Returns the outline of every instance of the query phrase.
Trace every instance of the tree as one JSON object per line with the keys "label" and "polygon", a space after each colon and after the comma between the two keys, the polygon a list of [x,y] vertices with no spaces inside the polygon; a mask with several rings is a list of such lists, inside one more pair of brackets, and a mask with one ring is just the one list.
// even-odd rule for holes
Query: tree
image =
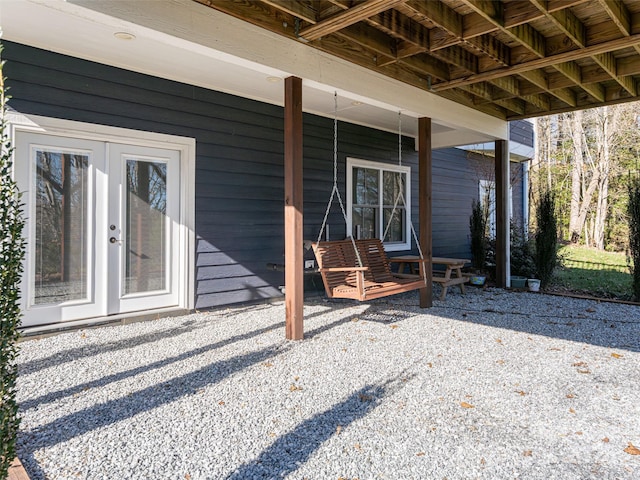
{"label": "tree", "polygon": [[583,156],[584,154],[582,120],[583,116],[581,110],[574,112],[572,121],[569,125],[572,139],[574,156],[571,171],[571,196],[569,229],[570,239],[571,243],[578,243],[584,225],[580,223],[581,215],[580,217],[582,194]]}
{"label": "tree", "polygon": [[636,301],[640,301],[640,177],[636,176],[630,183],[628,189],[629,197],[627,210],[628,214],[629,228],[629,239],[631,262],[631,270],[633,277],[633,296]]}
{"label": "tree", "polygon": [[540,196],[540,201],[536,211],[535,254],[534,258],[538,277],[541,281],[541,287],[546,288],[550,283],[555,268],[557,264],[557,224],[556,217],[555,196],[551,190],[544,190]]}
{"label": "tree", "polygon": [[471,243],[472,265],[476,271],[480,272],[484,270],[485,266],[487,250],[487,222],[485,213],[480,202],[474,199],[472,202],[472,212],[469,221]]}
{"label": "tree", "polygon": [[[4,63],[0,57],[0,215],[2,219],[2,232],[0,236],[0,479],[7,478],[9,467],[15,456],[15,442],[19,426],[18,407],[15,399],[17,374],[18,374],[16,360],[18,352],[17,342],[19,335],[18,328],[20,321],[19,298],[19,285],[24,254],[24,242],[22,236],[24,224],[18,190],[12,175],[12,156],[13,148],[8,137],[6,115],[6,101],[3,72]],[[0,56],[2,51],[0,44]]]}
{"label": "tree", "polygon": [[557,203],[558,238],[603,249],[624,250],[628,248],[628,230],[626,215],[628,177],[625,173],[633,169],[640,150],[640,117],[637,103],[629,103],[571,113],[544,117],[536,120],[536,158],[531,167],[531,204],[533,209],[536,203],[535,193],[544,186],[554,192]]}

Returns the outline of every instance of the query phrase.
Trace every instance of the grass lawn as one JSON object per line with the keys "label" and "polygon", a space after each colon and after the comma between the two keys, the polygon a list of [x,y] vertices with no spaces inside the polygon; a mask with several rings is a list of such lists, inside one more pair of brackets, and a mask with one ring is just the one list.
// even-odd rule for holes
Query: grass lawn
{"label": "grass lawn", "polygon": [[632,296],[632,277],[629,271],[625,254],[602,251],[582,246],[566,245],[560,247],[559,254],[562,259],[562,266],[556,269],[552,283],[552,288],[577,292],[607,298],[617,298],[629,300]]}

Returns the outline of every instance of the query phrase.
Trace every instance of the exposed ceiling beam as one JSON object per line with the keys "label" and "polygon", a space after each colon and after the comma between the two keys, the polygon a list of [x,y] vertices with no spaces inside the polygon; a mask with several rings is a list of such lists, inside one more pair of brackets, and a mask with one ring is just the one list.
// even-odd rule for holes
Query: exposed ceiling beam
{"label": "exposed ceiling beam", "polygon": [[387,57],[395,61],[396,55],[396,42],[379,30],[364,23],[359,23],[342,29],[334,33],[334,35],[340,36],[352,42],[371,50],[377,54],[377,63],[380,64],[386,63]]}
{"label": "exposed ceiling beam", "polygon": [[635,0],[246,0],[194,0],[291,38],[309,41],[310,46],[422,89],[428,89],[441,96],[501,118],[516,118],[626,101],[639,97],[640,65],[640,10],[636,9]]}
{"label": "exposed ceiling beam", "polygon": [[317,11],[309,5],[293,0],[261,0],[265,3],[271,6],[284,11],[295,17],[299,18],[309,23],[313,24],[317,23]]}
{"label": "exposed ceiling beam", "polygon": [[517,97],[521,95],[520,90],[520,84],[518,80],[514,77],[503,77],[491,81],[490,83],[513,96]]}
{"label": "exposed ceiling beam", "polygon": [[580,67],[574,62],[566,62],[564,63],[559,63],[554,65],[554,68],[597,100],[600,101],[604,101],[605,95],[604,90],[598,83],[584,83]]}
{"label": "exposed ceiling beam", "polygon": [[430,52],[433,56],[454,66],[459,67],[469,73],[479,73],[478,58],[470,52],[458,46],[454,46],[447,49]]}
{"label": "exposed ceiling beam", "polygon": [[299,36],[307,41],[313,41],[368,18],[378,13],[392,8],[397,5],[407,0],[367,0],[345,11],[328,18],[320,21],[314,25],[304,28],[299,32]]}
{"label": "exposed ceiling beam", "polygon": [[424,77],[433,77],[433,80],[437,79],[448,78],[449,76],[448,66],[443,62],[425,54],[420,54],[400,60],[398,63],[404,65],[408,66],[413,70],[418,72],[424,75]]}
{"label": "exposed ceiling beam", "polygon": [[480,73],[437,84],[433,86],[433,90],[439,92],[450,89],[468,85],[483,81],[487,81],[506,76],[518,74],[553,65],[557,63],[577,60],[583,58],[633,46],[640,43],[640,34],[636,34],[628,37],[620,38],[606,42],[589,46],[582,49],[576,49],[543,58],[533,60],[508,67],[498,68],[494,70]]}
{"label": "exposed ceiling beam", "polygon": [[544,57],[546,54],[546,40],[540,33],[528,24],[522,24],[509,29],[504,30],[509,36],[524,46],[539,57]]}
{"label": "exposed ceiling beam", "polygon": [[[496,9],[494,2],[490,2],[471,0],[462,0],[485,20],[523,46],[539,58],[544,58],[546,54],[546,39],[528,23],[522,23],[516,24],[514,7],[520,8],[519,19],[523,22],[541,13],[536,8],[525,2],[513,2],[505,4],[504,11]],[[511,93],[516,97],[520,96],[519,87],[511,89],[504,86],[504,80],[499,87]],[[506,10],[506,5],[510,6],[509,17],[514,24],[510,29],[505,26]],[[530,100],[536,105],[547,104],[548,101],[541,100],[536,96],[531,96]],[[565,90],[558,93],[564,101],[571,101],[572,97]],[[503,100],[499,104],[514,112],[513,103],[508,104]],[[518,83],[511,77],[503,77],[490,82],[495,84],[500,80],[510,79],[514,83]],[[494,37],[486,35],[474,38],[474,40]],[[534,74],[536,78],[543,76]],[[466,42],[473,42],[469,38]],[[528,6],[527,8],[522,9],[522,6]],[[507,66],[510,64],[502,64]],[[524,113],[520,111],[516,113]]]}
{"label": "exposed ceiling beam", "polygon": [[[397,38],[428,50],[429,48],[429,31],[419,23],[394,9],[391,9],[368,18],[367,23],[376,27]],[[347,3],[344,0],[340,3]]]}
{"label": "exposed ceiling beam", "polygon": [[463,17],[443,3],[434,1],[411,1],[406,3],[402,8],[404,9],[409,8],[413,13],[417,13],[425,17],[452,36],[460,40],[462,39],[463,29]]}
{"label": "exposed ceiling beam", "polygon": [[[630,36],[632,32],[632,18],[631,14],[625,5],[625,4],[618,0],[599,0],[600,3],[605,11],[616,25],[620,31],[625,36]],[[636,52],[640,53],[640,45],[636,45],[635,48]]]}
{"label": "exposed ceiling beam", "polygon": [[[377,63],[380,67],[394,63],[400,59],[423,53],[429,50],[429,31],[419,23],[394,9],[390,9],[385,11],[378,13],[364,20],[364,23],[371,25],[381,32],[383,32],[397,39],[394,56],[388,56],[378,57]],[[350,4],[349,0],[330,0],[333,5],[345,11],[349,9]],[[373,31],[373,36],[378,35]],[[397,6],[401,7],[402,3]],[[348,28],[354,28],[354,26]]]}
{"label": "exposed ceiling beam", "polygon": [[607,52],[607,53],[596,55],[593,58],[598,64],[632,96],[637,96],[637,92],[635,83],[631,77],[623,77],[618,75],[617,62],[614,56],[611,52]]}
{"label": "exposed ceiling beam", "polygon": [[[531,0],[550,20],[578,46],[583,49],[586,45],[586,29],[580,20],[567,9],[551,13],[545,10],[546,6],[546,0]],[[618,83],[633,96],[637,95],[635,83],[627,77],[622,77],[617,74],[616,60],[611,52],[592,56],[593,60],[597,63]],[[613,2],[606,0],[600,0],[601,5],[605,6],[605,10],[625,36],[629,36],[631,29],[630,15],[624,4],[619,1]],[[590,87],[585,88],[581,80],[576,83],[590,94],[600,101],[604,100],[604,91],[601,87],[597,92]],[[562,74],[566,71],[554,65]]]}
{"label": "exposed ceiling beam", "polygon": [[567,88],[554,89],[550,89],[546,75],[540,70],[530,70],[532,71],[521,72],[520,75],[528,81],[541,88],[550,94],[554,96],[568,105],[574,107],[577,105],[577,101],[575,93],[571,90]]}
{"label": "exposed ceiling beam", "polygon": [[550,111],[550,104],[549,97],[544,95],[523,95],[521,98],[527,102],[539,108],[544,111]]}
{"label": "exposed ceiling beam", "polygon": [[504,27],[504,13],[503,2],[497,2],[489,0],[460,0],[465,4],[471,8],[484,19],[498,27]]}
{"label": "exposed ceiling beam", "polygon": [[491,35],[486,35],[484,36],[476,37],[466,40],[465,43],[481,53],[485,54],[498,64],[503,66],[507,66],[511,65],[511,60],[510,49],[504,44]]}
{"label": "exposed ceiling beam", "polygon": [[[583,23],[568,9],[564,9],[556,12],[551,12],[543,11],[554,24],[568,37],[577,45],[582,48],[586,46],[586,29]],[[539,0],[530,0],[537,5],[543,3]]]}
{"label": "exposed ceiling beam", "polygon": [[518,114],[524,114],[526,110],[525,102],[521,99],[517,98],[513,98],[511,99],[497,99],[494,103],[503,107],[508,110]]}
{"label": "exposed ceiling beam", "polygon": [[631,35],[631,16],[629,11],[626,7],[624,3],[619,0],[599,0],[600,5],[601,4],[605,11],[620,30],[623,35],[627,36]]}

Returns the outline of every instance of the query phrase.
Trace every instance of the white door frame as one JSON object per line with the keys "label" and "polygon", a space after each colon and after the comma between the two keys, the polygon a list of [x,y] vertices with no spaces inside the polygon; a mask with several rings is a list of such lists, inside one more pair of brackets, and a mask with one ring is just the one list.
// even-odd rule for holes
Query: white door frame
{"label": "white door frame", "polygon": [[[108,225],[115,227],[114,231],[109,230],[107,235],[111,241],[106,245],[109,252],[109,272],[120,272],[109,276],[107,314],[148,310],[155,307],[160,308],[164,305],[178,305],[178,290],[179,280],[174,273],[180,271],[179,256],[180,247],[179,190],[179,153],[175,150],[152,148],[148,146],[128,145],[116,143],[108,143],[107,166],[109,186],[109,204]],[[164,163],[166,168],[165,190],[166,194],[164,228],[164,233],[167,245],[174,248],[163,248],[163,258],[168,261],[164,267],[164,287],[159,291],[126,294],[125,289],[125,250],[132,251],[132,245],[126,245],[126,233],[125,208],[127,201],[127,182],[125,161],[129,159]]]}
{"label": "white door frame", "polygon": [[[126,144],[178,151],[180,155],[180,204],[179,221],[177,227],[177,244],[175,248],[177,257],[177,271],[173,273],[178,279],[178,305],[170,308],[149,309],[134,313],[118,314],[105,317],[94,317],[66,322],[65,326],[93,323],[107,319],[114,319],[178,309],[194,309],[195,296],[195,139],[191,138],[86,123],[31,115],[24,115],[14,112],[8,112],[9,130],[12,143],[16,144],[15,139],[20,132],[36,133],[76,139],[110,143]],[[28,328],[33,326],[35,330],[47,330],[46,325],[33,322],[24,326]],[[27,275],[23,275],[22,296],[24,301]],[[14,165],[17,158],[21,157],[23,153],[14,151]],[[107,259],[97,259],[96,268]],[[61,323],[50,324],[52,328],[60,328]],[[105,172],[96,172],[97,176]]]}

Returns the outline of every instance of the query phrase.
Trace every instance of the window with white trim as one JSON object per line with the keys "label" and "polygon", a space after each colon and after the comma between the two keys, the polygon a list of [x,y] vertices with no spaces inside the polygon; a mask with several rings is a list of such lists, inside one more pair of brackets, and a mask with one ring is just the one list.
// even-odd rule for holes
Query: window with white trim
{"label": "window with white trim", "polygon": [[347,158],[347,208],[348,222],[347,229],[354,238],[379,238],[383,240],[386,249],[390,251],[407,250],[411,249],[411,239],[409,215],[411,211],[410,196],[410,167],[349,158]]}

